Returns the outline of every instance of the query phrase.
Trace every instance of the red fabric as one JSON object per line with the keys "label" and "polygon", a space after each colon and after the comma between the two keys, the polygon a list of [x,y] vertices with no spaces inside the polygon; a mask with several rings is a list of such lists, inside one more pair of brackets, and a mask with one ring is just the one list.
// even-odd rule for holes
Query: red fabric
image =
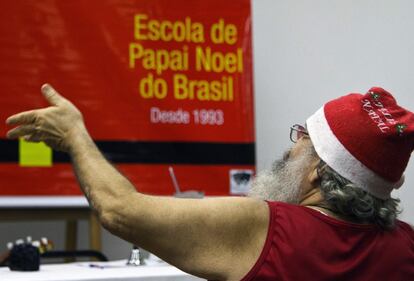
{"label": "red fabric", "polygon": [[[325,105],[324,110],[327,121],[334,135],[351,154],[368,168],[384,179],[393,182],[398,182],[402,176],[414,147],[414,114],[407,110],[399,106],[394,98],[390,93],[379,87],[372,87],[366,95],[356,94],[352,94],[344,96],[329,102]],[[403,126],[402,132],[398,130],[398,126]]]}
{"label": "red fabric", "polygon": [[408,224],[399,221],[396,229],[392,231],[381,231],[376,226],[355,224],[336,220],[310,208],[277,202],[269,202],[271,224],[265,246],[256,264],[242,281],[258,280],[263,281],[270,281],[289,280],[300,281],[304,280],[335,281],[349,280],[358,281],[382,280],[393,281],[414,280],[414,232]]}

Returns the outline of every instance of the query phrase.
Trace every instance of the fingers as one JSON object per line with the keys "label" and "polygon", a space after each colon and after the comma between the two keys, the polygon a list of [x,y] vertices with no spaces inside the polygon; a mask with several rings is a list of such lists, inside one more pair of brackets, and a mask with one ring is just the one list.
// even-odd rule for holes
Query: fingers
{"label": "fingers", "polygon": [[[37,114],[41,109],[37,110],[34,110],[22,112],[14,115],[10,117],[6,120],[6,124],[9,125],[16,125],[33,123],[37,120],[36,119]],[[60,105],[67,100],[63,97],[54,89],[48,84],[45,84],[41,86],[41,91],[43,95],[51,105],[57,106]]]}
{"label": "fingers", "polygon": [[12,125],[27,124],[34,123],[36,120],[37,113],[36,115],[37,110],[29,110],[31,111],[27,111],[16,114],[11,116],[6,120],[6,124],[8,125]]}
{"label": "fingers", "polygon": [[42,141],[40,137],[36,134],[32,134],[34,135],[27,135],[23,137],[25,141],[32,142],[38,142]]}
{"label": "fingers", "polygon": [[17,127],[7,132],[7,138],[12,139],[16,139],[20,137],[25,137],[25,139],[29,136],[34,135],[37,131],[36,127],[33,125],[24,125]]}
{"label": "fingers", "polygon": [[65,100],[52,86],[48,84],[44,84],[41,88],[41,91],[43,95],[50,104],[56,106],[61,104]]}

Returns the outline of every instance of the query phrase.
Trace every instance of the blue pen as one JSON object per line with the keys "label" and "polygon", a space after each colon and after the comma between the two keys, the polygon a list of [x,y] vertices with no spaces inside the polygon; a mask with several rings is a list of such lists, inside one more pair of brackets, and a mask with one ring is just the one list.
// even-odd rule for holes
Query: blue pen
{"label": "blue pen", "polygon": [[100,265],[94,264],[89,264],[89,267],[93,268],[97,268],[104,269],[105,267]]}

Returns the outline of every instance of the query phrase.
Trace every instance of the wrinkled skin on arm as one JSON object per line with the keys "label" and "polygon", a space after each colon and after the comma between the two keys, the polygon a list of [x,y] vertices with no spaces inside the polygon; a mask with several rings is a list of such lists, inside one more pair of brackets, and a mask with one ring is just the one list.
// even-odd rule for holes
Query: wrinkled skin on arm
{"label": "wrinkled skin on arm", "polygon": [[56,92],[51,86],[46,84],[40,90],[51,105],[46,108],[19,113],[8,118],[6,123],[14,128],[8,132],[7,137],[13,139],[22,137],[29,141],[43,141],[54,149],[70,153],[75,173],[81,188],[93,209],[97,214],[103,226],[113,233],[156,254],[168,262],[187,272],[206,279],[223,280],[240,280],[251,268],[259,256],[265,242],[269,220],[269,212],[266,202],[249,198],[178,199],[144,195],[136,191],[135,187],[109,163],[105,159],[95,145],[88,133],[79,110],[69,101]]}

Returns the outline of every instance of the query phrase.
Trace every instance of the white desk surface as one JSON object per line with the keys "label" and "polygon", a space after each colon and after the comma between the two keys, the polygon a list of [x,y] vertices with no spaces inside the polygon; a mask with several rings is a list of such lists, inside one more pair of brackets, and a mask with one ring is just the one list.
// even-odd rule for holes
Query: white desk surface
{"label": "white desk surface", "polygon": [[89,208],[89,204],[84,196],[0,196],[0,208],[55,208]]}
{"label": "white desk surface", "polygon": [[[41,265],[40,270],[33,272],[22,272],[10,271],[8,267],[4,267],[0,268],[0,281],[49,281],[101,281],[198,281],[202,279],[192,276],[172,266],[165,264],[159,264],[140,266],[126,266],[126,260],[121,261],[101,262],[86,262],[59,264],[55,264]],[[100,267],[90,267],[89,264],[97,265]]]}

